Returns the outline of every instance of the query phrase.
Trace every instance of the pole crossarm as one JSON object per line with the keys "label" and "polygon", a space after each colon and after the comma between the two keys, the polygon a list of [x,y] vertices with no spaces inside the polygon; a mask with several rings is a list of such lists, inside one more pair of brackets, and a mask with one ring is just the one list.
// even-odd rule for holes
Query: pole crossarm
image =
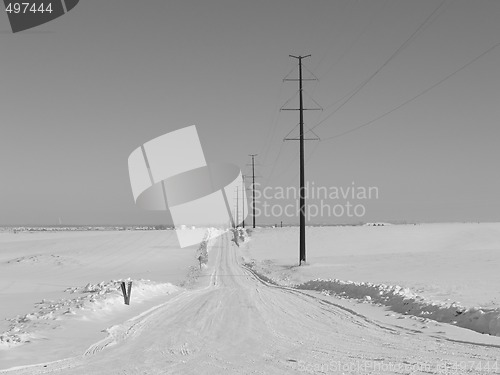
{"label": "pole crossarm", "polygon": [[314,99],[313,101],[319,108],[304,108],[303,91],[303,81],[312,81],[317,80],[313,73],[314,78],[306,79],[303,78],[303,68],[302,61],[303,59],[311,56],[310,53],[309,55],[301,56],[289,55],[290,57],[298,60],[298,79],[288,79],[286,76],[283,81],[299,81],[299,108],[283,108],[288,102],[288,101],[279,109],[283,111],[299,111],[299,138],[289,138],[285,137],[282,141],[295,140],[299,140],[299,145],[300,157],[299,161],[300,179],[300,197],[299,195],[300,219],[299,248],[299,265],[306,261],[306,246],[305,229],[306,220],[305,216],[306,210],[305,168],[305,160],[304,141],[309,140],[320,140],[314,132],[312,132],[317,138],[304,138],[304,111],[309,110],[323,110]]}
{"label": "pole crossarm", "polygon": [[[302,81],[318,81],[318,79],[316,78],[311,78],[307,79],[302,79]],[[288,81],[299,81],[299,79],[283,79],[283,82]]]}
{"label": "pole crossarm", "polygon": [[[316,138],[303,138],[304,141],[311,141],[316,140],[314,141],[318,141],[322,140],[318,137]],[[298,138],[284,138],[283,141],[292,141],[299,140],[299,141],[302,139]]]}
{"label": "pole crossarm", "polygon": [[304,109],[296,108],[289,108],[291,109],[286,108],[282,108],[279,110],[284,111],[292,111],[303,110],[301,111],[310,110],[323,110],[323,108],[302,108]]}
{"label": "pole crossarm", "polygon": [[[314,140],[321,141],[320,137],[311,129],[309,129],[304,133],[306,134],[310,132],[316,137],[312,138],[304,138],[304,141],[309,140]],[[283,141],[296,140],[300,140],[300,138],[288,138],[288,135],[292,132],[289,132],[285,138],[284,137]]]}

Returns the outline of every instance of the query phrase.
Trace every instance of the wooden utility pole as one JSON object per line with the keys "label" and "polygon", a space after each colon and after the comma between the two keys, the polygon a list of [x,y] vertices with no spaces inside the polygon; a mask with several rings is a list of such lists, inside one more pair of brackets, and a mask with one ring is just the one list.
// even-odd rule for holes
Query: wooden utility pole
{"label": "wooden utility pole", "polygon": [[[312,55],[298,56],[289,55],[289,56],[298,60],[299,79],[284,79],[284,81],[299,81],[299,108],[290,109],[282,108],[282,110],[299,110],[299,143],[300,157],[299,168],[300,172],[299,193],[300,219],[299,250],[299,265],[306,261],[306,251],[305,228],[306,201],[305,178],[304,134],[304,121],[303,110],[312,110],[316,109],[321,110],[321,108],[304,109],[303,104],[303,90],[302,59],[309,57]],[[298,140],[296,139],[285,139],[286,140]],[[317,80],[315,79],[306,79],[309,80]],[[316,140],[319,138],[311,138]]]}

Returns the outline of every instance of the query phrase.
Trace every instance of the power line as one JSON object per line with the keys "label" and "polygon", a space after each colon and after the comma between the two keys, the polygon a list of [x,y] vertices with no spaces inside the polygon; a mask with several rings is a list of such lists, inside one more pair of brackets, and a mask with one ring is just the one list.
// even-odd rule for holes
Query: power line
{"label": "power line", "polygon": [[[270,165],[266,163],[271,144],[274,137],[276,126],[277,121],[273,125],[273,134],[271,138],[268,142],[268,146],[266,150],[262,164],[267,166],[272,165],[271,171],[265,179],[266,184],[273,177],[275,177],[274,173],[283,150],[284,142],[281,143],[277,154],[274,160]],[[289,103],[299,95],[299,90],[298,90],[281,106],[279,112],[282,110],[290,110],[284,107]],[[281,87],[282,89],[284,81],[297,81],[297,79],[287,79],[295,69],[295,65],[284,77]],[[308,69],[303,62],[303,66],[314,78],[311,80],[315,81],[319,81],[315,74]],[[284,138],[288,137],[299,125],[298,122],[287,134]],[[319,108],[319,105],[312,97],[308,95],[308,96]],[[308,128],[305,133],[306,134],[310,132],[312,128]],[[306,95],[308,93],[304,91]],[[342,100],[343,98],[339,99]]]}
{"label": "power line", "polygon": [[[318,148],[318,147],[320,144],[320,142],[319,142],[317,143],[316,143],[312,150],[309,154],[305,159],[305,165],[309,165],[308,164],[312,158]],[[291,179],[289,179],[285,185],[286,186],[287,186],[297,177],[298,173],[299,172],[295,173]],[[282,175],[286,174],[284,173],[280,174]],[[295,157],[294,160],[295,162]],[[291,162],[290,164],[292,164]],[[288,169],[287,170],[288,172]]]}
{"label": "power line", "polygon": [[[274,139],[275,133],[277,126],[280,109],[279,104],[275,106],[274,118],[271,126],[266,137],[267,143],[264,144],[262,149],[260,153],[265,155],[263,159],[262,164],[266,163],[269,151],[271,147],[272,142]],[[279,89],[279,91],[276,97],[276,103],[280,103],[279,102],[284,84],[284,82],[282,79]],[[292,67],[286,76],[288,76],[295,69]],[[265,153],[264,151],[265,148]]]}
{"label": "power line", "polygon": [[[296,151],[291,157],[287,158],[287,165],[277,174],[273,173],[270,177],[272,176],[274,178],[280,177],[286,175],[291,167],[295,162],[299,156],[299,151]],[[290,130],[284,138],[285,141],[289,135],[300,125],[298,124],[291,130]],[[304,135],[308,134],[311,130],[309,129],[304,129]],[[319,144],[317,142],[313,150],[315,150]],[[309,155],[305,160],[306,165],[309,158]],[[273,164],[273,171],[277,164]],[[318,138],[313,140],[319,140],[319,136]],[[312,133],[316,136],[316,135],[313,131]],[[265,181],[267,182],[270,180],[268,179]]]}
{"label": "power line", "polygon": [[[278,120],[278,116],[280,112],[278,107],[276,106],[274,113],[274,116],[272,124],[269,128],[265,143],[262,148],[260,152],[264,154],[264,164],[267,157],[267,155],[269,151],[272,141],[274,138]],[[281,94],[283,86],[283,82],[281,82],[276,102],[278,102],[278,101],[281,96]],[[265,153],[264,151],[265,148]]]}
{"label": "power line", "polygon": [[266,179],[266,182],[268,182],[270,178],[274,175],[275,167],[276,169],[277,162],[282,152],[284,144],[284,142],[282,142],[279,149],[276,157],[272,165],[273,165],[272,169],[270,173]]}
{"label": "power line", "polygon": [[[375,17],[376,13],[373,13],[370,23],[364,29],[360,34],[358,34],[356,38],[342,54],[336,59],[334,61],[330,66],[325,73],[322,74],[322,77],[324,77],[330,72],[332,68],[340,62],[350,51],[358,41],[371,25],[372,24]],[[318,88],[320,84],[319,82],[312,90],[312,94],[316,93],[315,92]],[[325,108],[329,108],[336,104],[336,101],[335,103],[334,103]],[[384,2],[384,6],[385,8],[385,4]]]}
{"label": "power line", "polygon": [[386,66],[405,48],[413,41],[418,33],[427,25],[428,25],[433,16],[443,7],[447,0],[442,0],[440,4],[434,10],[419,26],[402,45],[400,45],[397,49],[376,71],[359,85],[354,91],[344,102],[331,113],[318,123],[310,129],[314,129],[319,126],[327,120],[336,113],[355,96]]}
{"label": "power line", "polygon": [[[330,72],[332,68],[338,64],[352,49],[358,42],[361,38],[367,31],[372,25],[375,18],[377,14],[377,12],[373,12],[368,23],[365,26],[361,32],[355,37],[354,41],[349,44],[346,49],[343,50],[343,51],[338,58],[334,60],[334,61],[327,70],[326,72],[321,75],[321,78],[325,76]],[[381,7],[381,10],[384,10],[386,6],[388,0],[385,0]]]}
{"label": "power line", "polygon": [[289,171],[293,164],[294,166],[295,164],[298,159],[300,155],[300,154],[299,150],[295,150],[297,151],[291,156],[286,159],[287,160],[287,164],[278,172],[272,176],[275,179],[286,175]]}
{"label": "power line", "polygon": [[[349,22],[350,18],[350,13],[352,13],[352,9],[346,9],[350,6],[356,2],[353,1],[346,1],[345,4],[337,14],[340,15],[340,22],[333,22],[329,21],[333,24],[332,30],[327,34],[336,36],[341,33],[336,32],[338,27],[340,30],[344,29],[345,24]],[[315,71],[319,71],[319,67],[327,56],[327,52],[325,51],[320,58],[317,63],[314,69]]]}
{"label": "power line", "polygon": [[[282,170],[280,174],[275,175],[275,170],[278,164],[278,161],[282,153],[285,142],[282,142],[279,149],[277,154],[273,162],[271,171],[266,178],[266,183],[268,183],[272,177],[273,178],[279,177],[285,174],[298,156],[299,156],[299,151],[298,151],[292,155],[293,160],[288,160],[289,162],[285,168],[285,170]],[[298,127],[299,127],[299,123],[297,123],[284,137],[283,141],[285,141],[288,136]],[[304,135],[309,134],[307,133],[311,132],[316,136],[317,136],[308,126],[305,130]]]}
{"label": "power line", "polygon": [[351,129],[333,136],[324,139],[324,141],[340,137],[353,132],[370,125],[384,117],[394,112],[404,106],[410,103],[443,83],[484,56],[500,46],[500,42],[491,47],[487,50],[476,57],[439,81],[429,87],[413,97],[390,110],[375,118],[363,124]]}
{"label": "power line", "polygon": [[255,228],[255,156],[257,156],[257,154],[252,154],[248,155],[252,158],[252,220],[253,228]]}

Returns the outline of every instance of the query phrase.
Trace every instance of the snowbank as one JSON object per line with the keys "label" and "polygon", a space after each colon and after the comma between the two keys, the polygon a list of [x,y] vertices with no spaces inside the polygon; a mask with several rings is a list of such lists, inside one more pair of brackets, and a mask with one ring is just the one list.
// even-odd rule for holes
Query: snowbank
{"label": "snowbank", "polygon": [[238,246],[240,246],[240,244],[243,244],[249,241],[250,236],[246,228],[240,227],[236,228],[234,228],[231,230],[233,234],[233,238],[232,241]]}
{"label": "snowbank", "polygon": [[208,262],[209,252],[211,248],[214,244],[218,236],[220,236],[225,231],[215,228],[207,228],[203,241],[200,244],[197,250],[196,255],[196,259],[199,261],[200,267],[206,267]]}
{"label": "snowbank", "polygon": [[340,297],[364,300],[387,307],[396,312],[430,319],[441,322],[453,324],[460,327],[470,329],[480,333],[485,333],[496,336],[500,336],[500,309],[483,309],[479,307],[466,308],[457,303],[447,303],[431,301],[414,293],[410,289],[395,285],[375,284],[362,282],[344,281],[336,279],[325,280],[321,279],[316,279],[296,286],[297,289],[314,290],[327,294],[334,294]]}
{"label": "snowbank", "polygon": [[72,298],[62,299],[57,301],[43,300],[35,304],[35,310],[27,314],[9,319],[9,329],[0,335],[0,349],[7,349],[27,343],[43,336],[42,331],[59,326],[61,321],[68,319],[77,319],[84,320],[101,319],[118,310],[124,308],[124,300],[120,288],[121,281],[132,282],[131,303],[136,304],[160,295],[175,293],[179,288],[169,283],[156,283],[149,280],[127,280],[115,280],[93,284],[89,283],[85,286],[67,288],[65,292],[76,296]]}

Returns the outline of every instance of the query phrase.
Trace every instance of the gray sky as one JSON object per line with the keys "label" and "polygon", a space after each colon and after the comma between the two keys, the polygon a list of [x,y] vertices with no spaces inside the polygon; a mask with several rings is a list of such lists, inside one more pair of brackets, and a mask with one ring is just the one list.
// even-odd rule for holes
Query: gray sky
{"label": "gray sky", "polygon": [[[2,114],[0,140],[0,224],[57,224],[60,216],[65,224],[100,223],[155,223],[167,221],[169,215],[144,211],[134,205],[126,163],[130,153],[146,141],[188,125],[196,124],[207,160],[238,164],[247,174],[248,153],[258,153],[260,186],[294,186],[298,181],[298,143],[281,141],[298,122],[297,112],[278,112],[279,107],[297,92],[296,82],[281,82],[297,63],[287,55],[312,54],[304,63],[321,81],[305,85],[306,92],[326,109],[322,112],[306,112],[306,125],[310,127],[333,112],[335,103],[372,75],[442,2],[436,0],[220,1],[176,1],[82,0],[71,12],[52,22],[26,32],[11,34],[6,13],[0,14],[0,106]],[[379,198],[361,202],[367,207],[364,218],[319,218],[315,222],[400,221],[498,221],[500,217],[500,176],[497,169],[500,109],[500,46],[435,88],[400,109],[362,129],[334,139],[327,139],[367,122],[407,101],[500,42],[500,1],[447,1],[428,25],[351,100],[314,130],[323,141],[306,143],[308,180],[325,187],[377,186]],[[292,218],[283,218],[284,222],[298,222]],[[297,105],[297,97],[289,105]]]}

